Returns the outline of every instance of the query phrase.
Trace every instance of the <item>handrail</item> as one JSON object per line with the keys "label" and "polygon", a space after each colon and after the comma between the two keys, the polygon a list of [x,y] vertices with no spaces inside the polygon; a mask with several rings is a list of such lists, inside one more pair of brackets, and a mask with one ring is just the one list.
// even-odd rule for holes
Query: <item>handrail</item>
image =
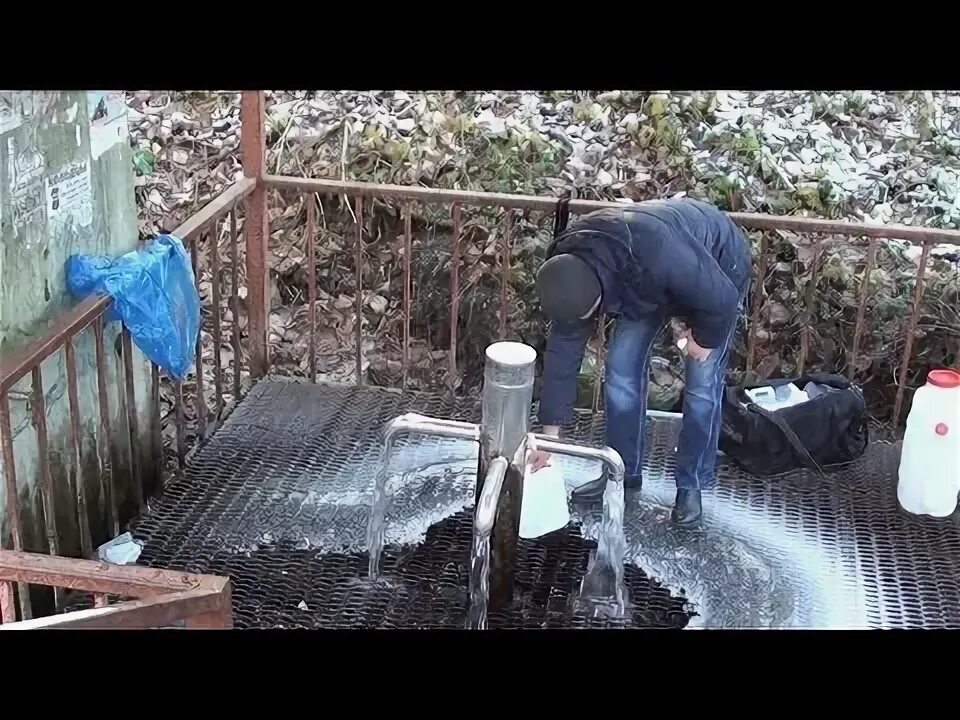
{"label": "handrail", "polygon": [[[41,337],[13,351],[5,357],[0,358],[0,393],[5,393],[37,366],[60,349],[66,339],[77,334],[85,329],[107,310],[110,298],[106,296],[94,296],[86,299],[70,310],[54,318],[51,328]],[[231,209],[234,205],[252,192],[256,185],[256,178],[243,178],[212,200],[173,231],[173,235],[185,240],[210,222]]]}
{"label": "handrail", "polygon": [[[504,208],[550,211],[555,209],[559,198],[552,197],[408,186],[273,175],[264,175],[264,183],[273,189],[334,194],[345,194],[419,201],[429,203],[454,203],[486,206],[493,205]],[[759,230],[790,230],[798,232],[834,234],[905,240],[918,245],[937,242],[960,245],[960,230],[915,227],[897,224],[872,224],[860,222],[835,221],[818,218],[753,213],[729,212],[728,216],[741,227]],[[577,199],[570,199],[569,210],[576,212],[587,212],[599,209],[629,207],[631,203]]]}
{"label": "handrail", "polygon": [[[203,575],[135,566],[118,566],[103,562],[14,551],[0,551],[0,592],[14,583],[33,584],[91,592],[96,595],[96,608],[40,618],[11,621],[12,606],[8,604],[0,621],[0,631],[49,628],[109,628],[113,627],[136,628],[162,627],[182,620],[190,627],[207,627],[230,628],[232,623],[231,584],[227,576]],[[113,605],[108,604],[110,594],[133,599]]]}
{"label": "handrail", "polygon": [[0,582],[13,582],[61,587],[65,589],[119,595],[140,598],[189,590],[201,590],[220,591],[224,581],[214,576],[204,576],[177,571],[133,566],[115,565],[99,561],[45,555],[36,553],[0,550]]}
{"label": "handrail", "polygon": [[188,590],[89,609],[42,617],[0,625],[0,631],[56,629],[117,629],[138,630],[164,628],[181,621],[188,627],[200,627],[226,629],[232,628],[232,618],[225,609],[225,604],[219,595],[203,590]]}
{"label": "handrail", "polygon": [[256,178],[245,177],[232,185],[214,198],[170,233],[182,240],[186,240],[213,220],[231,210],[235,204],[253,192],[257,183]]}
{"label": "handrail", "polygon": [[82,331],[103,314],[109,305],[110,296],[96,296],[85,299],[78,305],[60,316],[55,317],[52,327],[41,337],[13,351],[5,357],[0,357],[0,394],[5,393],[30,372],[32,368],[37,366],[60,349],[66,339]]}

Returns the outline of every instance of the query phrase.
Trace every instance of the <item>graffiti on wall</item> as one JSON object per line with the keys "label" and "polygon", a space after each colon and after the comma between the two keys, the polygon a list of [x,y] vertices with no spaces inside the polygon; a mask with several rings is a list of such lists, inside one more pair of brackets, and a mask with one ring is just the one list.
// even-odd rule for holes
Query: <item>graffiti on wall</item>
{"label": "graffiti on wall", "polygon": [[10,202],[12,214],[12,226],[15,236],[19,236],[21,232],[31,225],[44,223],[45,218],[45,206],[43,198],[43,180],[46,168],[45,157],[36,146],[30,145],[23,149],[19,148],[16,138],[12,135],[7,137],[8,180],[10,191]]}
{"label": "graffiti on wall", "polygon": [[24,122],[27,108],[23,107],[25,93],[12,91],[0,91],[0,135],[1,135],[19,128]]}

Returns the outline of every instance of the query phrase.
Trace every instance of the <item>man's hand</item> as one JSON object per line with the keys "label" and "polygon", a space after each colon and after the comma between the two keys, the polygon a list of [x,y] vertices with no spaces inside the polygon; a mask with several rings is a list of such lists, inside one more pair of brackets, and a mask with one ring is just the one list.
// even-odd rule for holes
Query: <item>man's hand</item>
{"label": "man's hand", "polygon": [[[529,460],[529,465],[530,473],[532,474],[537,472],[545,467],[550,466],[551,455],[547,452],[536,448],[531,454]],[[555,426],[544,426],[542,434],[559,440],[560,428]]]}
{"label": "man's hand", "polygon": [[683,336],[687,341],[684,349],[687,355],[699,362],[705,362],[709,357],[713,349],[702,348],[695,340],[691,331],[688,329],[684,332]]}
{"label": "man's hand", "polygon": [[536,450],[531,455],[529,463],[530,473],[532,474],[537,472],[545,467],[550,466],[551,454],[541,450]]}

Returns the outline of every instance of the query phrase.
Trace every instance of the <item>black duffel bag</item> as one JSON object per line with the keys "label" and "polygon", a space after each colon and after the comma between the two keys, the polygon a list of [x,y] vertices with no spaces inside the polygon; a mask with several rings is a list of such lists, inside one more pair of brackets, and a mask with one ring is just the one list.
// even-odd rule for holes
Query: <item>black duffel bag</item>
{"label": "black duffel bag", "polygon": [[[811,373],[797,378],[774,380],[744,388],[728,386],[724,397],[719,447],[722,452],[750,473],[761,476],[778,474],[804,466],[819,473],[851,462],[862,456],[869,442],[869,435],[863,394],[860,388],[839,375]],[[816,385],[818,394],[803,402],[771,412],[750,400],[744,390],[762,387],[779,387],[793,382],[802,391],[812,382]]]}

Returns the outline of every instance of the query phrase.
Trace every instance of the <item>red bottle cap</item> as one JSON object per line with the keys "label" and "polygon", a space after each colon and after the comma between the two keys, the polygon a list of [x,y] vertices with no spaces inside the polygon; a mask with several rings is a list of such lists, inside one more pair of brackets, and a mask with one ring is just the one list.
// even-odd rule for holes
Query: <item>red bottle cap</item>
{"label": "red bottle cap", "polygon": [[928,383],[937,387],[950,389],[960,387],[960,373],[952,370],[943,369],[929,371],[927,378]]}

